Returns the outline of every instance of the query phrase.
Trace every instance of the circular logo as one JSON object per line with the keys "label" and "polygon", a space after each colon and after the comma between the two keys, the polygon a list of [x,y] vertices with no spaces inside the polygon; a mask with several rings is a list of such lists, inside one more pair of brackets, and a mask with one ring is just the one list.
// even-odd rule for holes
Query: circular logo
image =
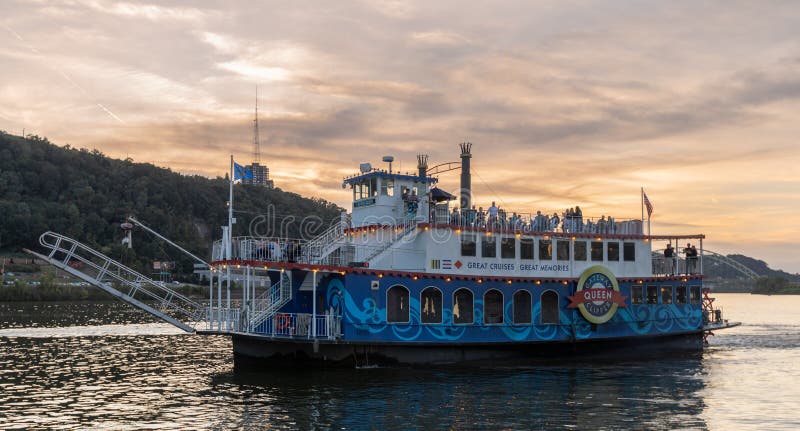
{"label": "circular logo", "polygon": [[620,294],[618,283],[614,275],[606,268],[598,265],[586,269],[579,279],[575,295],[569,298],[572,300],[571,308],[577,307],[585,319],[591,323],[600,324],[604,323],[611,319],[620,305],[625,306],[625,297]]}

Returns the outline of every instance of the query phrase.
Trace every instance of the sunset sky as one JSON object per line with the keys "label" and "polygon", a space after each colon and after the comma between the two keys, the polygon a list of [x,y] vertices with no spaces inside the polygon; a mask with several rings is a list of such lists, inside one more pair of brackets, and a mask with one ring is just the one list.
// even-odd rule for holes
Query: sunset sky
{"label": "sunset sky", "polygon": [[[640,217],[640,187],[644,187],[654,206],[653,234],[706,233],[706,248],[723,253],[741,253],[767,261],[773,267],[799,273],[800,211],[800,2],[594,1],[300,1],[171,1],[143,3],[108,0],[3,0],[0,4],[0,129],[17,134],[34,133],[61,145],[101,149],[107,155],[166,166],[180,172],[216,176],[226,173],[230,153],[243,163],[252,159],[252,119],[256,85],[259,92],[262,156],[279,188],[349,206],[349,192],[341,189],[342,179],[368,160],[379,167],[381,155],[394,154],[402,170],[413,170],[417,153],[430,154],[432,164],[458,160],[458,142],[473,141],[473,182],[479,206],[494,200],[510,210],[559,212],[577,204],[590,216]],[[457,188],[457,172],[441,176],[444,189]]]}

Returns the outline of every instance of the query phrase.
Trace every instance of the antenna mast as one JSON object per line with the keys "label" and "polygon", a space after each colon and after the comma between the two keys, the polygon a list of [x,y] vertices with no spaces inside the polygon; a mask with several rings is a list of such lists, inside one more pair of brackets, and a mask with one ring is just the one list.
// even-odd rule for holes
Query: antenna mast
{"label": "antenna mast", "polygon": [[253,155],[253,163],[260,164],[260,141],[259,137],[258,114],[258,98],[257,85],[256,90],[255,113],[254,118],[253,141],[254,152]]}

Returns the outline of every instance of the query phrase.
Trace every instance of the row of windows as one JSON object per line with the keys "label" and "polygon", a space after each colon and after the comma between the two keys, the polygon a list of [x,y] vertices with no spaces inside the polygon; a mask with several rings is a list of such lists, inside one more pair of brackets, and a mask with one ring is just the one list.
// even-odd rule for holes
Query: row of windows
{"label": "row of windows", "polygon": [[[593,241],[589,242],[577,240],[556,240],[528,238],[517,238],[513,236],[501,236],[499,242],[496,235],[484,234],[480,236],[480,257],[489,258],[495,258],[498,254],[498,242],[500,257],[504,259],[516,259],[518,247],[520,259],[535,260],[535,251],[538,250],[538,260],[553,260],[553,246],[555,241],[555,256],[558,261],[569,261],[571,252],[575,261],[586,261],[588,257],[593,261],[604,261],[604,243],[605,245],[605,261],[620,261],[620,243],[616,241]],[[461,238],[461,256],[477,256],[478,245],[477,240],[478,236],[474,233],[462,233]],[[635,261],[635,242],[623,242],[622,257],[623,261]]]}
{"label": "row of windows", "polygon": [[672,286],[657,286],[651,285],[647,286],[637,285],[631,287],[631,303],[634,304],[688,304],[701,304],[701,295],[700,286],[692,286],[687,290],[687,286],[677,286],[674,290]]}
{"label": "row of windows", "polygon": [[[406,323],[410,322],[409,291],[405,287],[397,285],[387,289],[387,322],[392,323]],[[421,324],[443,324],[443,296],[441,290],[434,287],[428,287],[420,293],[421,317]],[[475,324],[473,292],[465,288],[455,290],[453,295],[452,324]],[[503,293],[495,288],[484,293],[483,324],[504,324],[504,302]],[[530,292],[523,290],[519,290],[513,294],[512,312],[513,324],[532,324],[532,298]],[[557,324],[559,320],[559,296],[555,291],[549,290],[541,294],[541,309],[540,324]]]}
{"label": "row of windows", "polygon": [[[673,286],[648,286],[636,285],[631,287],[631,304],[701,304],[700,286],[679,286],[673,291]],[[410,322],[409,289],[396,284],[387,290],[387,323],[406,323]],[[420,293],[421,324],[443,324],[443,296],[441,290],[430,286]],[[474,306],[473,293],[464,287],[453,292],[452,324],[474,324]],[[491,289],[484,294],[483,324],[504,324],[504,303],[502,291]],[[532,324],[532,297],[528,291],[518,290],[513,294],[512,310],[513,324]],[[560,314],[558,293],[549,289],[540,295],[541,309],[540,324],[558,324]]]}

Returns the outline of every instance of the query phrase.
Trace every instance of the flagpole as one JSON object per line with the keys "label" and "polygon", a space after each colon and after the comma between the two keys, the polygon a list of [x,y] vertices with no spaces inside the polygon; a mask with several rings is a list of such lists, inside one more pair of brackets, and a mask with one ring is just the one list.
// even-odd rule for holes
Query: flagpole
{"label": "flagpole", "polygon": [[[230,156],[229,199],[228,224],[228,229],[227,260],[232,261],[232,235],[233,213],[233,195],[234,173],[234,164],[233,155]],[[226,317],[226,328],[230,330],[230,291],[231,279],[230,281],[230,261],[226,268],[227,281],[226,279],[226,306],[228,315]]]}
{"label": "flagpole", "polygon": [[641,209],[641,219],[643,223],[643,230],[644,228],[644,196],[643,187],[640,188]]}

